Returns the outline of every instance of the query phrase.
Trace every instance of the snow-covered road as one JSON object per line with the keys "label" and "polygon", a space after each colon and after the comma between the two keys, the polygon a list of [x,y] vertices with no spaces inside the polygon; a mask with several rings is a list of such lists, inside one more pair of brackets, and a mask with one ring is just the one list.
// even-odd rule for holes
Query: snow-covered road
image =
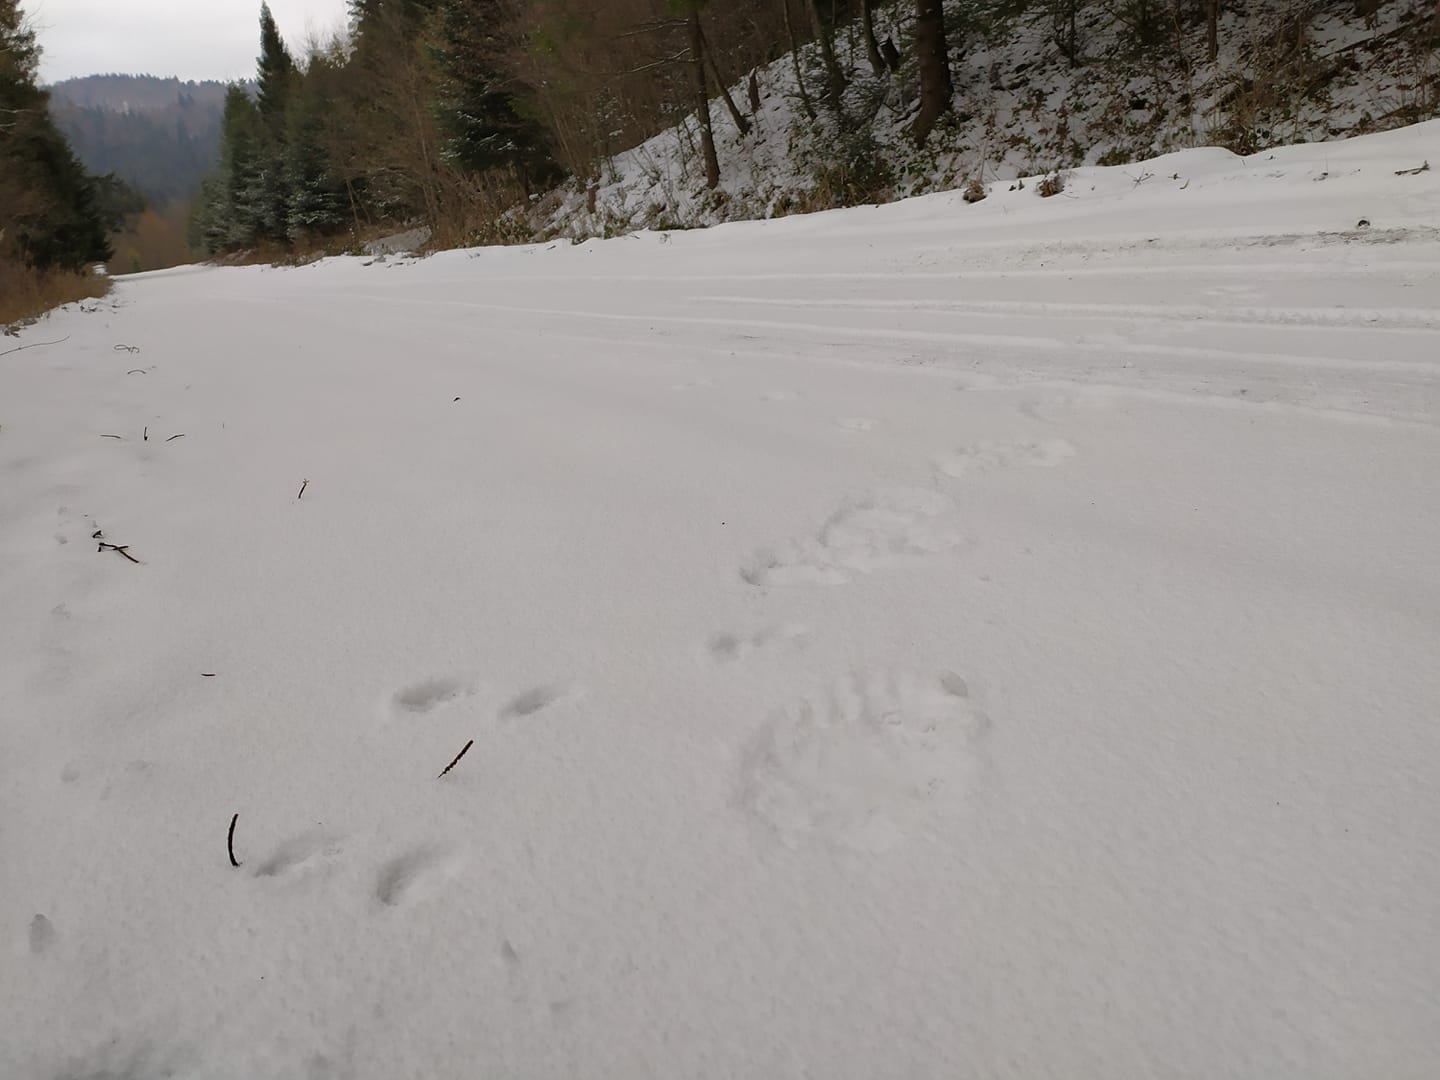
{"label": "snow-covered road", "polygon": [[59,314],[15,342],[68,341],[0,357],[0,1077],[159,1077],[1433,1077],[1440,1063],[1440,171],[1394,175],[1440,157],[1440,125],[1242,159],[1211,150],[1074,175],[1061,198],[999,188],[975,207],[954,196],[699,232],[290,269],[189,270],[126,279],[98,312]]}

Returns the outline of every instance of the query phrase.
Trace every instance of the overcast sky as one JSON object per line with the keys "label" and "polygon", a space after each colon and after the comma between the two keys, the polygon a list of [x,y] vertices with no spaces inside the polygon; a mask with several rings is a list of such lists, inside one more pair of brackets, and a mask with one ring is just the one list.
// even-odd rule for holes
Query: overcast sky
{"label": "overcast sky", "polygon": [[[109,72],[226,80],[253,77],[258,50],[260,0],[21,0],[21,9],[31,18],[43,49],[40,76],[47,83],[76,76]],[[325,33],[341,26],[345,20],[346,0],[269,0],[271,9],[288,43],[297,51],[310,30]]]}

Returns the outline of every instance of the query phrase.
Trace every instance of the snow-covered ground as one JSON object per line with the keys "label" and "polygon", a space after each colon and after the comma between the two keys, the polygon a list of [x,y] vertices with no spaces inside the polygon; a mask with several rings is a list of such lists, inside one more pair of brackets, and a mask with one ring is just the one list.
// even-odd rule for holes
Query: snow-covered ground
{"label": "snow-covered ground", "polygon": [[1430,1077],[1440,1071],[1440,122],[1398,132],[1244,159],[1197,150],[1122,169],[1080,169],[1056,199],[998,185],[976,206],[947,193],[888,206],[668,235],[279,269],[194,269],[123,280],[112,308],[56,315],[16,343],[67,340],[0,359],[0,1077],[113,1077]]}

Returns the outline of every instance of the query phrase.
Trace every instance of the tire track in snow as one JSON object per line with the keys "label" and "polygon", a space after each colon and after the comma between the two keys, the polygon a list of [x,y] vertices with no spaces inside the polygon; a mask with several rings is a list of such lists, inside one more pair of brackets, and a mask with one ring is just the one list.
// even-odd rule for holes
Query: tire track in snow
{"label": "tire track in snow", "polygon": [[1125,355],[1146,358],[1164,357],[1189,360],[1218,361],[1314,370],[1319,369],[1360,372],[1390,371],[1440,374],[1440,361],[1369,360],[1353,357],[1317,357],[1309,355],[1241,351],[1193,346],[1078,341],[1058,337],[872,327],[853,327],[785,320],[761,320],[707,316],[673,315],[546,308],[458,301],[426,300],[417,298],[373,297],[375,302],[452,307],[540,316],[549,319],[568,319],[675,326],[696,326],[747,331],[772,331],[803,336],[807,342],[843,340],[889,343],[900,341],[993,349],[1026,350],[1047,354]]}
{"label": "tire track in snow", "polygon": [[963,314],[982,317],[1070,318],[1143,322],[1162,324],[1202,322],[1212,325],[1293,327],[1299,329],[1334,329],[1362,331],[1440,333],[1440,315],[1429,309],[1404,308],[1358,309],[1308,307],[1243,307],[1231,308],[1197,305],[1154,305],[990,300],[972,301],[954,300],[847,298],[799,298],[713,294],[688,297],[691,302],[746,306],[810,308],[876,312],[912,311]]}

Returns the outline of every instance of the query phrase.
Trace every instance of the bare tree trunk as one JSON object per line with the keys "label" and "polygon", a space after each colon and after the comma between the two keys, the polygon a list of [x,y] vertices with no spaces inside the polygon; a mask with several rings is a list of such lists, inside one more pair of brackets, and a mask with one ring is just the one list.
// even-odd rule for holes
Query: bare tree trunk
{"label": "bare tree trunk", "polygon": [[1206,0],[1207,36],[1207,60],[1213,64],[1218,58],[1218,30],[1219,0]]}
{"label": "bare tree trunk", "polygon": [[704,162],[707,188],[714,190],[719,184],[720,174],[711,121],[704,57],[704,37],[697,10],[692,10],[687,17],[690,45],[690,62],[692,66],[696,117],[700,131],[702,155]]}
{"label": "bare tree trunk", "polygon": [[738,132],[742,137],[748,135],[751,129],[750,123],[738,109],[718,68],[713,51],[708,46],[708,41],[705,41],[705,57],[709,64],[711,74],[715,80],[727,109]]}
{"label": "bare tree trunk", "polygon": [[821,16],[818,0],[806,0],[806,7],[809,14],[813,32],[819,45],[827,75],[826,95],[832,107],[837,114],[840,110],[841,98],[846,81],[835,54],[830,34]]}
{"label": "bare tree trunk", "polygon": [[867,57],[874,75],[878,77],[886,73],[886,65],[881,55],[875,33],[872,8],[874,0],[860,0],[860,10],[862,30]]}
{"label": "bare tree trunk", "polygon": [[915,46],[920,78],[920,109],[911,129],[911,135],[917,146],[923,146],[938,119],[952,108],[953,84],[948,63],[948,48],[945,32],[942,0],[916,0]]}
{"label": "bare tree trunk", "polygon": [[891,37],[887,37],[881,45],[881,53],[884,60],[891,73],[898,75],[901,67],[902,59],[899,51]]}
{"label": "bare tree trunk", "polygon": [[791,14],[789,0],[779,0],[783,10],[798,92],[806,115],[812,122],[818,117],[806,87],[799,62],[799,44]]}
{"label": "bare tree trunk", "polygon": [[752,115],[758,114],[761,107],[761,97],[757,73],[753,69],[747,83],[748,102]]}

